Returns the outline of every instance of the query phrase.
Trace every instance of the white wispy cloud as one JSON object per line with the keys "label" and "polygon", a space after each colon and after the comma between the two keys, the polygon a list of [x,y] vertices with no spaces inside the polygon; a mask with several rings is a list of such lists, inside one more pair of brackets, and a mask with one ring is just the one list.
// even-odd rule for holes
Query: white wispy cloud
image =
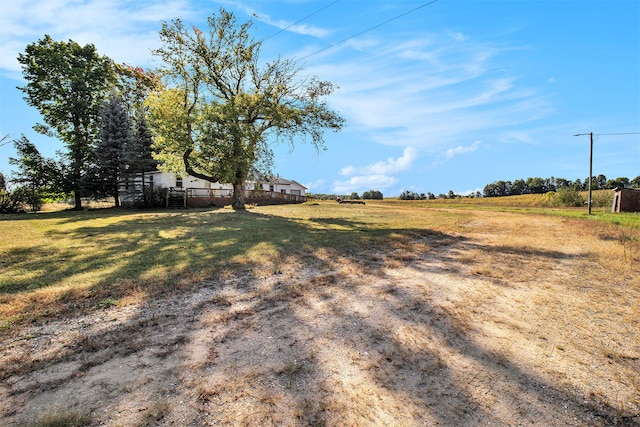
{"label": "white wispy cloud", "polygon": [[224,0],[219,2],[228,5],[232,7],[243,11],[257,20],[271,26],[294,33],[304,35],[308,35],[313,37],[322,38],[326,37],[332,33],[332,31],[328,29],[310,25],[303,23],[295,23],[282,19],[277,19],[270,17],[272,16],[252,7],[245,3],[231,0]]}
{"label": "white wispy cloud", "polygon": [[458,147],[448,149],[445,153],[445,156],[448,160],[457,155],[473,152],[477,151],[477,150],[481,143],[481,141],[475,141],[474,143],[468,146],[456,146]]}
{"label": "white wispy cloud", "polygon": [[326,179],[322,178],[319,179],[311,182],[304,183],[303,185],[307,188],[309,192],[316,192],[323,189],[327,188],[327,183]]}
{"label": "white wispy cloud", "polygon": [[411,165],[413,161],[417,158],[418,154],[417,150],[412,147],[406,147],[403,152],[403,155],[397,159],[393,158],[389,158],[385,161],[377,162],[363,167],[351,166],[347,166],[341,169],[340,173],[345,176],[358,175],[369,175],[378,176],[396,173],[407,170]]}
{"label": "white wispy cloud", "polygon": [[158,32],[161,21],[180,17],[186,20],[197,16],[196,12],[187,0],[151,1],[134,2],[123,0],[15,0],[4,4],[0,19],[0,69],[6,74],[15,75],[20,68],[16,58],[23,51],[27,44],[35,42],[47,34],[55,40],[66,40],[71,39],[81,44],[91,43],[97,47],[99,53],[109,56],[118,62],[126,62],[136,65],[147,65],[151,57],[150,50],[158,44]]}
{"label": "white wispy cloud", "polygon": [[[516,126],[539,119],[551,111],[550,102],[534,88],[525,86],[510,73],[508,64],[501,63],[501,55],[517,48],[476,41],[462,34],[453,32],[444,34],[417,34],[410,38],[391,42],[379,40],[367,50],[367,54],[347,59],[336,58],[331,65],[321,65],[312,68],[313,73],[337,83],[342,89],[330,99],[332,104],[348,118],[349,127],[366,134],[372,141],[386,145],[412,146],[422,151],[435,153],[462,145],[466,141],[483,137],[480,132],[491,132],[495,129]],[[344,53],[338,50],[334,56]]]}
{"label": "white wispy cloud", "polygon": [[369,175],[367,176],[354,176],[347,180],[334,182],[333,187],[333,192],[337,194],[345,194],[353,192],[358,192],[367,191],[373,189],[380,191],[391,187],[398,182],[397,178],[386,175]]}
{"label": "white wispy cloud", "polygon": [[387,189],[393,186],[398,182],[398,178],[394,175],[404,172],[410,169],[413,163],[418,158],[418,151],[412,147],[406,147],[401,157],[395,158],[390,157],[386,160],[373,163],[363,166],[355,166],[351,165],[344,167],[340,170],[340,174],[350,178],[345,180],[340,180],[333,183],[333,191],[340,194],[365,191],[373,189],[378,190],[382,190]]}

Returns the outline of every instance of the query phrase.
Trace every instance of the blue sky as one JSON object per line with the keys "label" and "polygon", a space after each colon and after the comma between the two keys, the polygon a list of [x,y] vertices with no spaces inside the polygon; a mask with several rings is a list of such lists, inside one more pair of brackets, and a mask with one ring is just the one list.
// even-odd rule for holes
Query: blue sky
{"label": "blue sky", "polygon": [[[304,74],[316,75],[341,87],[328,102],[348,120],[343,132],[325,134],[327,151],[318,153],[301,138],[292,153],[287,146],[276,147],[277,174],[308,186],[311,192],[345,194],[375,189],[390,197],[405,191],[467,194],[495,181],[534,177],[586,178],[589,173],[589,137],[573,134],[595,132],[593,174],[633,178],[640,175],[640,135],[607,135],[603,134],[640,132],[640,0],[437,1],[357,0],[148,1],[104,0],[15,0],[4,3],[0,19],[0,136],[25,134],[48,157],[62,147],[60,143],[32,131],[32,125],[41,120],[36,110],[25,103],[16,87],[23,84],[17,56],[26,46],[48,34],[56,40],[72,39],[80,44],[93,43],[100,53],[122,62],[147,68],[161,65],[149,53],[157,44],[161,21],[180,17],[204,30],[207,17],[222,6],[236,13],[240,21],[254,19],[256,39],[268,38],[261,49],[264,61],[280,57],[298,59]],[[9,173],[8,157],[16,155],[12,143],[0,146],[0,171]]]}

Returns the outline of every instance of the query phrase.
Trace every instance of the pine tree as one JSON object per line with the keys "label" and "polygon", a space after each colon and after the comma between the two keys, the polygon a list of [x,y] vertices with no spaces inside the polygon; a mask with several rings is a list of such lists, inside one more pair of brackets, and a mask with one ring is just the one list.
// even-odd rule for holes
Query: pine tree
{"label": "pine tree", "polygon": [[100,117],[100,126],[99,143],[94,152],[94,166],[91,173],[90,184],[93,195],[99,197],[110,196],[114,198],[115,207],[120,206],[119,187],[120,177],[124,169],[125,162],[124,153],[125,147],[130,146],[133,140],[131,128],[131,122],[122,100],[113,92],[111,97],[103,106]]}
{"label": "pine tree", "polygon": [[138,109],[136,113],[133,136],[129,144],[124,147],[124,151],[123,158],[125,166],[124,173],[127,179],[133,176],[141,175],[142,184],[142,199],[145,207],[149,206],[151,202],[149,195],[151,188],[147,189],[146,173],[156,170],[158,162],[153,158],[152,153],[153,138],[143,109]]}

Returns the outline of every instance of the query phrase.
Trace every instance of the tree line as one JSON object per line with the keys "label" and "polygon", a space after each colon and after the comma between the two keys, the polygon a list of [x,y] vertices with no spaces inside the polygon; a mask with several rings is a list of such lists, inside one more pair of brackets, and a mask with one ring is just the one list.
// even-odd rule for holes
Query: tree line
{"label": "tree line", "polygon": [[310,198],[317,200],[380,200],[384,199],[383,193],[377,190],[370,190],[362,193],[361,197],[357,192],[353,192],[349,194],[337,194],[315,193],[309,193],[306,195]]}
{"label": "tree line", "polygon": [[[579,179],[572,181],[562,178],[536,178],[518,179],[514,181],[506,181],[500,180],[490,184],[485,185],[483,192],[483,197],[496,197],[527,194],[543,194],[558,191],[564,189],[568,189],[576,191],[587,191],[589,188],[589,180],[588,176],[583,182]],[[630,179],[625,177],[621,177],[614,179],[607,179],[605,175],[600,174],[591,178],[591,190],[602,190],[620,188],[640,188],[640,176]]]}
{"label": "tree line", "polygon": [[[580,206],[583,202],[576,192],[587,191],[589,187],[589,179],[572,181],[562,178],[539,178],[520,179],[513,181],[504,181],[500,180],[485,186],[482,192],[477,191],[466,196],[474,198],[487,197],[497,197],[527,194],[545,194],[551,192],[558,192],[556,199],[559,205],[572,206],[570,205]],[[608,180],[605,175],[592,176],[591,190],[611,190],[617,188],[640,189],[640,175],[632,179],[622,177]],[[431,192],[419,193],[409,190],[403,190],[399,196],[399,200],[420,200],[453,199],[463,197],[451,190],[447,194],[441,193],[437,195]],[[314,199],[323,200],[334,200],[338,197],[346,200],[350,199],[357,200],[361,198],[356,191],[348,195],[324,194],[310,194]],[[371,190],[362,193],[362,199],[382,199],[382,192]]]}
{"label": "tree line", "polygon": [[244,209],[244,184],[249,176],[270,177],[273,169],[273,144],[283,142],[292,146],[299,136],[305,136],[319,151],[325,148],[323,134],[325,130],[340,131],[345,120],[327,106],[326,98],[337,89],[333,84],[313,76],[300,76],[301,70],[294,61],[280,58],[262,65],[259,54],[262,42],[253,40],[250,33],[252,22],[238,23],[233,14],[222,9],[208,18],[207,33],[178,19],[163,23],[159,36],[162,45],[152,53],[163,61],[163,66],[153,72],[115,62],[108,57],[100,55],[92,44],[82,46],[73,41],[55,41],[49,36],[28,45],[18,58],[26,84],[17,88],[23,92],[25,101],[39,111],[44,122],[33,126],[37,132],[63,141],[66,150],[55,159],[44,159],[33,144],[23,137],[14,142],[19,155],[11,161],[19,170],[10,180],[3,179],[3,198],[15,198],[30,194],[35,198],[48,194],[72,194],[76,210],[82,208],[82,198],[111,196],[118,205],[119,191],[123,178],[142,173],[155,168],[196,177],[211,182],[231,183],[233,187],[233,208]]}

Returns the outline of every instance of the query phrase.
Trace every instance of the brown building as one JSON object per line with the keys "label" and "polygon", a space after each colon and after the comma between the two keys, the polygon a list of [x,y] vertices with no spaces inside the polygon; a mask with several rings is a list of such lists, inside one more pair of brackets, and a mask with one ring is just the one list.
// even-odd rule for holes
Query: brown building
{"label": "brown building", "polygon": [[640,212],[640,190],[630,189],[614,189],[614,197],[612,205],[612,212]]}

